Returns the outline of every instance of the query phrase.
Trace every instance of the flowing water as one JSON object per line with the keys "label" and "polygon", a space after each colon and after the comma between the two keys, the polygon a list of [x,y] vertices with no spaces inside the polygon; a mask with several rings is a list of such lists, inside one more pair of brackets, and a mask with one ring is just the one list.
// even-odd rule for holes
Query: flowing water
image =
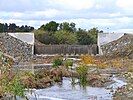
{"label": "flowing water", "polygon": [[[35,90],[33,94],[28,93],[27,96],[28,96],[30,100],[112,100],[112,94],[111,90],[107,89],[104,87],[101,88],[95,87],[86,86],[85,88],[81,87],[77,84],[73,86],[71,83],[71,79],[69,78],[63,78],[63,81],[61,85],[57,84],[51,87],[45,89]],[[111,78],[116,82],[107,87],[111,87],[115,90],[117,90],[115,89],[124,85],[126,85],[126,83],[121,80],[120,80],[115,77]]]}

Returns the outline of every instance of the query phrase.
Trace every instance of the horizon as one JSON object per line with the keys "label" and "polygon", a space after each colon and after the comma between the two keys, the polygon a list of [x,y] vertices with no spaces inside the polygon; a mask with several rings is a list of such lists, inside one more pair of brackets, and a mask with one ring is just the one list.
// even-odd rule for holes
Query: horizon
{"label": "horizon", "polygon": [[40,27],[42,25],[47,23],[51,21],[55,21],[59,23],[66,22],[72,22],[76,23],[76,28],[90,29],[96,26],[99,30],[103,30],[105,32],[113,32],[122,33],[120,32],[127,33],[133,33],[133,24],[132,26],[133,20],[133,5],[132,7],[133,1],[131,0],[107,0],[109,1],[101,0],[72,0],[74,1],[68,0],[44,0],[46,1],[38,0],[13,0],[11,3],[11,0],[1,0],[0,7],[0,23],[14,23],[19,26],[24,25],[32,26],[36,29]]}

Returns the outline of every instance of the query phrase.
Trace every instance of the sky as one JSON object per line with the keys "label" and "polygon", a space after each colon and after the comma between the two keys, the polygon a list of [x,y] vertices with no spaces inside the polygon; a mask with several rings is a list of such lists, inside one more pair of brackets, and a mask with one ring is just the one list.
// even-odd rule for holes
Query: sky
{"label": "sky", "polygon": [[36,27],[34,28],[38,28],[42,25],[47,23],[51,21],[55,21],[59,23],[64,22],[72,22],[76,23],[76,27],[78,28],[80,27],[85,29],[89,29],[95,27],[99,27],[97,28],[106,32],[125,32],[129,33],[133,32],[133,0],[0,0],[0,23],[15,23],[18,25],[28,25]]}

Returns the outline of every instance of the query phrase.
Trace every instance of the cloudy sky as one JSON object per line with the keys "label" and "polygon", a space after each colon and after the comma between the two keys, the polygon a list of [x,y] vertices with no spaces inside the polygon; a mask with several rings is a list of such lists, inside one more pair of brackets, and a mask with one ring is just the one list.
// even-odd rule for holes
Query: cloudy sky
{"label": "cloudy sky", "polygon": [[133,0],[0,0],[0,22],[3,23],[15,23],[18,25],[25,25],[25,24],[33,26],[36,28],[41,27],[39,26],[53,20],[59,22],[65,22],[63,21],[71,22],[75,22],[77,28],[79,27],[87,29],[89,29],[93,27],[97,27],[105,31],[112,32],[133,32]]}

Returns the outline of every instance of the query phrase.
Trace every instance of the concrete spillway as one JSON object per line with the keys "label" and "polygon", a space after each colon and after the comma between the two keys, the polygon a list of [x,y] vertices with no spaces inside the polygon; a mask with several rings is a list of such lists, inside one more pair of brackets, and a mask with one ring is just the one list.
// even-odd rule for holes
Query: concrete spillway
{"label": "concrete spillway", "polygon": [[34,33],[7,33],[10,35],[16,38],[22,40],[20,41],[27,42],[29,44],[34,45]]}
{"label": "concrete spillway", "polygon": [[35,43],[34,33],[7,33],[13,37],[18,39],[22,41],[27,43],[28,44],[32,45],[32,54],[34,54],[34,41]]}

